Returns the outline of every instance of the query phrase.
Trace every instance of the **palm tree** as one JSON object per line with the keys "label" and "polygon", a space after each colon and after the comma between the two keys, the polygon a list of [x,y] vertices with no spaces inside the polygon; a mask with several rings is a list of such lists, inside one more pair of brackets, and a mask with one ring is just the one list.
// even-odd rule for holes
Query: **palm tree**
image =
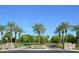
{"label": "palm tree", "polygon": [[24,32],[22,28],[18,27],[17,28],[18,36],[20,39],[21,33],[23,33]]}
{"label": "palm tree", "polygon": [[[7,27],[9,32],[10,30],[11,34],[13,32],[16,25],[14,22],[8,22]],[[12,42],[12,36],[11,38],[11,44]]]}
{"label": "palm tree", "polygon": [[[1,25],[0,26],[1,37],[2,40],[3,37],[3,31],[5,30],[5,26]],[[2,41],[1,42],[2,44]]]}
{"label": "palm tree", "polygon": [[79,25],[74,25],[76,26],[72,26],[72,31],[75,31],[76,33],[77,44],[79,41]]}
{"label": "palm tree", "polygon": [[[67,22],[63,22],[56,28],[55,32],[58,33],[59,33],[60,41],[61,44],[61,40],[62,38],[63,49],[64,47],[64,35],[66,32],[66,36],[69,28],[69,24]],[[67,39],[66,37],[66,41],[67,43]],[[62,37],[61,35],[62,33]]]}
{"label": "palm tree", "polygon": [[60,40],[60,44],[61,42],[61,26],[58,26],[55,31],[55,33],[58,33]]}
{"label": "palm tree", "polygon": [[14,31],[15,35],[15,39],[16,39],[18,31],[18,26],[15,26]]}
{"label": "palm tree", "polygon": [[18,26],[15,26],[14,30],[15,36],[15,40],[17,36],[18,33],[18,35],[19,39],[22,32],[24,32],[23,29]]}
{"label": "palm tree", "polygon": [[45,28],[43,24],[39,23],[37,23],[33,25],[33,29],[36,34],[38,34],[39,38],[38,42],[39,42],[40,45],[40,38],[41,34],[45,32]]}
{"label": "palm tree", "polygon": [[7,42],[11,42],[12,33],[10,32],[5,32],[4,37],[6,41]]}
{"label": "palm tree", "polygon": [[[62,23],[65,34],[67,35],[68,31],[68,30],[70,27],[69,23],[68,22],[64,22]],[[66,38],[66,43],[67,41],[67,36]]]}

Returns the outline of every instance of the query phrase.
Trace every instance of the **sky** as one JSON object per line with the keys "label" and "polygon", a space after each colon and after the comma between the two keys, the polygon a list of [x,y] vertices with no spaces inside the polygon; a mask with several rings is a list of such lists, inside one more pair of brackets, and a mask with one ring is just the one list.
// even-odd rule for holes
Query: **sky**
{"label": "sky", "polygon": [[[21,27],[22,27],[26,34],[36,35],[35,34],[32,28],[32,26],[36,23],[43,23],[43,24],[46,28],[46,30],[44,34],[42,35],[50,35],[51,36],[55,34],[54,32],[57,26],[62,22],[68,22],[73,25],[78,24],[79,24],[79,6],[75,6],[71,5],[73,6],[67,6],[69,5],[66,6],[62,5],[64,6],[58,5],[42,5],[44,6],[40,5],[35,5],[37,6],[33,5],[24,5],[26,6],[22,5],[23,6],[19,5],[20,6],[13,5],[15,6],[9,5],[4,6],[6,5],[2,6],[0,6],[0,26],[1,24],[5,25],[9,22],[15,22],[17,24]],[[74,33],[70,31],[69,31],[69,33]]]}

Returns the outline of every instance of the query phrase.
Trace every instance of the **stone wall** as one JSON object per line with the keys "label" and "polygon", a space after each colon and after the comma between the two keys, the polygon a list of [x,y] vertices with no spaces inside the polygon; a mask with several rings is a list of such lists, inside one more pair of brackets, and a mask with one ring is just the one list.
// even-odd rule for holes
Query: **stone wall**
{"label": "stone wall", "polygon": [[76,44],[69,43],[65,43],[64,45],[64,49],[69,50],[74,49],[76,46]]}
{"label": "stone wall", "polygon": [[4,50],[5,49],[14,49],[15,48],[15,44],[13,43],[5,43],[7,44],[2,44],[0,45],[0,49]]}
{"label": "stone wall", "polygon": [[14,49],[15,48],[15,44],[13,43],[7,43],[6,46],[8,49]]}

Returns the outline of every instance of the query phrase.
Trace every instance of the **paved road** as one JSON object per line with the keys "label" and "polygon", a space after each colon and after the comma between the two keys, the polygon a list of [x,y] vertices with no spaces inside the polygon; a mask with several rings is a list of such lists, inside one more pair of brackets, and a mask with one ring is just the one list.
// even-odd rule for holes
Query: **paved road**
{"label": "paved road", "polygon": [[12,50],[10,51],[0,51],[0,53],[79,53],[79,51],[74,51],[62,50]]}
{"label": "paved road", "polygon": [[0,49],[0,53],[79,53],[79,51],[70,50],[66,50],[57,48],[50,49],[46,47],[44,48],[46,49],[35,49],[27,48],[29,49],[25,48],[19,48],[11,50],[7,50],[6,52],[6,50],[2,51]]}

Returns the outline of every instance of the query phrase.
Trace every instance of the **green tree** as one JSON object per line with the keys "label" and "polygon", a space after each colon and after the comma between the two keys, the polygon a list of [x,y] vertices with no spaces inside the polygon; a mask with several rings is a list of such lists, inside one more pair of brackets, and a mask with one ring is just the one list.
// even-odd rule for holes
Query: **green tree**
{"label": "green tree", "polygon": [[34,41],[34,37],[31,35],[25,34],[20,37],[20,42],[22,43],[24,43],[27,44],[25,43],[30,44],[28,43],[32,44]]}
{"label": "green tree", "polygon": [[[60,24],[62,36],[63,43],[64,45],[64,35],[66,32],[66,36],[68,31],[69,25],[69,24],[65,22],[63,22]],[[67,39],[66,37],[66,41],[67,43]]]}
{"label": "green tree", "polygon": [[[47,36],[40,36],[40,43],[43,44],[50,42],[49,41]],[[35,36],[35,43],[37,43],[39,39],[38,40],[38,36]]]}
{"label": "green tree", "polygon": [[59,33],[60,44],[62,41],[62,45],[64,49],[64,23],[62,21],[62,23],[57,26],[59,27],[57,27],[55,32],[58,33]]}
{"label": "green tree", "polygon": [[[64,30],[65,34],[67,35],[68,34],[68,30],[70,27],[69,23],[68,22],[64,22],[62,23]],[[67,36],[65,41],[67,42]]]}
{"label": "green tree", "polygon": [[60,37],[57,35],[54,36],[53,35],[50,41],[52,43],[60,43]]}
{"label": "green tree", "polygon": [[60,40],[60,43],[62,43],[61,40],[61,26],[60,25],[56,28],[55,33],[59,33],[58,34]]}
{"label": "green tree", "polygon": [[[7,29],[11,34],[13,32],[15,27],[16,27],[16,24],[13,22],[8,22],[7,25]],[[11,38],[11,44],[12,42],[12,36]]]}
{"label": "green tree", "polygon": [[41,36],[40,44],[41,43],[48,43],[49,41],[47,36]]}
{"label": "green tree", "polygon": [[10,32],[6,32],[4,35],[4,37],[7,42],[11,42],[11,40],[10,40],[12,36],[12,33]]}
{"label": "green tree", "polygon": [[[64,49],[64,41],[65,43],[64,38],[64,34],[68,35],[67,34],[68,30],[70,26],[69,23],[65,22],[63,22],[60,24],[59,25],[56,29],[55,32],[58,33],[59,33],[59,38],[62,39],[62,44]],[[67,36],[66,38],[66,43],[67,41]],[[61,40],[60,41],[61,43]]]}
{"label": "green tree", "polygon": [[0,39],[0,43],[1,45],[1,41]]}
{"label": "green tree", "polygon": [[20,38],[21,35],[24,31],[22,28],[18,27],[18,37]]}
{"label": "green tree", "polygon": [[[5,26],[1,25],[0,26],[1,38],[2,39],[3,39],[3,31],[5,30]],[[2,44],[2,40],[1,39],[1,41]]]}
{"label": "green tree", "polygon": [[45,28],[43,24],[39,23],[33,25],[33,29],[36,34],[38,34],[39,39],[38,43],[40,44],[40,38],[41,34],[45,32]]}
{"label": "green tree", "polygon": [[72,26],[72,31],[75,31],[76,35],[77,43],[79,42],[79,25],[76,25]]}
{"label": "green tree", "polygon": [[17,25],[14,29],[15,37],[16,40],[18,29]]}
{"label": "green tree", "polygon": [[15,40],[17,36],[17,33],[19,38],[20,38],[22,32],[25,32],[22,30],[23,29],[18,26],[15,26],[14,30],[15,34]]}
{"label": "green tree", "polygon": [[65,35],[65,41],[67,36],[67,42],[71,43],[75,43],[76,41],[75,37],[71,34],[67,34],[69,35]]}

